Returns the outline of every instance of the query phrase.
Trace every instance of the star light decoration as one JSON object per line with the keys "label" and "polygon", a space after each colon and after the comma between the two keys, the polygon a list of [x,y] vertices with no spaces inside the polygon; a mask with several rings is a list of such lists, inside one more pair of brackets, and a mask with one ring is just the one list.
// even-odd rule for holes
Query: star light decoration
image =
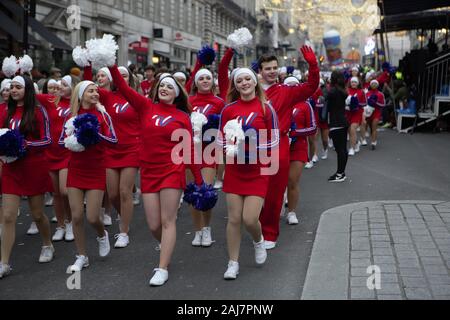
{"label": "star light decoration", "polygon": [[269,11],[276,11],[290,13],[292,22],[297,21],[301,22],[299,26],[302,31],[307,31],[311,40],[316,41],[321,41],[324,32],[330,29],[335,29],[339,31],[342,36],[349,36],[356,31],[361,31],[365,33],[370,34],[378,27],[380,19],[379,9],[377,5],[377,0],[262,0],[262,7]]}

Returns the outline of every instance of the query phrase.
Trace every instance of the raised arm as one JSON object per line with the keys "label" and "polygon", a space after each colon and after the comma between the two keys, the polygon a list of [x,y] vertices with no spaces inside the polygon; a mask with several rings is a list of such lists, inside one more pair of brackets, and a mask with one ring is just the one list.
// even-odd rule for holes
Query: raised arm
{"label": "raised arm", "polygon": [[232,48],[228,48],[225,53],[221,61],[220,62],[218,69],[219,92],[220,90],[219,97],[226,101],[227,92],[229,87],[229,83],[228,68],[231,61],[234,55],[234,49]]}
{"label": "raised arm", "polygon": [[125,98],[130,104],[130,106],[134,108],[139,115],[142,115],[145,109],[149,107],[151,104],[149,99],[143,96],[128,86],[119,71],[117,65],[113,66],[109,68],[115,85]]}
{"label": "raised arm", "polygon": [[83,76],[83,80],[88,81],[86,80],[92,81],[93,77],[93,74],[92,67],[90,64],[89,66],[85,66],[84,69]]}
{"label": "raised arm", "polygon": [[185,86],[186,92],[187,90],[188,95],[190,94],[195,77],[196,73],[202,68],[202,64],[199,58],[198,57],[194,68],[194,69],[191,74],[189,79]]}

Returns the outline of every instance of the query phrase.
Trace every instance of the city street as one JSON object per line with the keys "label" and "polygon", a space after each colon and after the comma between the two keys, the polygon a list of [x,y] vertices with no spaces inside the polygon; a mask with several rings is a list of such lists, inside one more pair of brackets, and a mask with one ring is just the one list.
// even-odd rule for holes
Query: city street
{"label": "city street", "polygon": [[[169,270],[169,280],[164,286],[156,288],[148,286],[148,282],[158,262],[157,242],[152,238],[146,222],[142,205],[136,206],[130,234],[131,245],[124,249],[111,249],[111,255],[104,261],[100,261],[94,231],[86,224],[86,233],[90,266],[81,272],[81,290],[68,290],[66,283],[69,276],[65,273],[67,266],[75,261],[75,243],[55,242],[56,256],[53,262],[41,265],[37,262],[41,244],[40,237],[25,235],[31,220],[26,202],[22,200],[21,213],[17,226],[16,241],[11,259],[13,270],[10,276],[0,281],[0,299],[150,299],[154,300],[201,299],[240,300],[244,299],[297,300],[301,298],[321,214],[327,210],[349,204],[370,201],[405,200],[450,202],[450,133],[433,134],[429,133],[401,134],[389,129],[380,133],[379,142],[376,152],[362,146],[361,153],[349,158],[346,172],[348,179],[343,183],[328,183],[327,178],[336,170],[336,154],[330,150],[328,159],[319,161],[312,169],[304,170],[301,182],[301,198],[297,213],[301,222],[295,226],[289,226],[281,219],[281,233],[277,247],[268,252],[268,259],[263,267],[256,267],[251,239],[245,231],[242,239],[240,261],[240,273],[236,281],[224,281],[223,276],[228,259],[226,249],[225,230],[227,213],[223,193],[220,193],[220,200],[213,212],[212,233],[215,243],[209,248],[199,248],[191,246],[193,236],[192,223],[187,205],[183,205],[179,213],[177,224],[177,244]],[[108,229],[112,246],[114,242],[113,235],[119,231],[116,223]],[[450,274],[450,263],[447,259],[446,264],[447,278]],[[448,234],[450,230],[449,220],[445,220]],[[46,207],[47,213],[50,218],[52,207]],[[449,298],[450,290],[440,295]],[[445,251],[450,251],[450,240]],[[329,275],[323,276],[329,279],[334,279]],[[326,256],[321,259],[326,263]]]}

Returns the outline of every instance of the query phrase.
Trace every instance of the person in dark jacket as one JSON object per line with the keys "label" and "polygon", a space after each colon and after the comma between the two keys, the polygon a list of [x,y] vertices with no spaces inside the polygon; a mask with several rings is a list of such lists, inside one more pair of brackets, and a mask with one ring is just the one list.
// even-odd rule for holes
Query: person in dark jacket
{"label": "person in dark jacket", "polygon": [[332,139],[337,155],[338,164],[337,165],[337,172],[328,179],[329,182],[342,182],[346,180],[345,170],[348,158],[347,145],[347,131],[349,126],[345,114],[345,99],[347,98],[347,94],[345,90],[345,79],[343,73],[339,71],[332,71],[330,82],[330,89],[326,97],[328,117],[328,123],[330,130],[329,134]]}

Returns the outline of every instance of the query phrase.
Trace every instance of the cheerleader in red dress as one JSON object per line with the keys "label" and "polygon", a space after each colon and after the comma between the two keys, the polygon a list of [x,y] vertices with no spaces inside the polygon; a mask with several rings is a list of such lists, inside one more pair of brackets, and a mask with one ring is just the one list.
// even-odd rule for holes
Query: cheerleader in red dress
{"label": "cheerleader in red dress", "polygon": [[[361,124],[364,108],[367,103],[366,98],[364,92],[360,87],[360,83],[358,77],[352,77],[350,81],[349,86],[347,89],[348,97],[346,101],[346,115],[348,122],[350,125],[349,129],[350,147],[348,154],[350,156],[356,155],[354,154],[360,151],[360,144],[357,140],[357,129]],[[352,104],[352,97],[357,98],[357,104]]]}
{"label": "cheerleader in red dress", "polygon": [[[189,100],[193,114],[198,113],[203,114],[209,123],[210,120],[212,125],[216,117],[217,123],[225,103],[222,99],[213,94],[214,86],[214,81],[212,73],[206,69],[200,69],[194,76],[193,95],[189,96]],[[210,127],[209,132],[198,132],[198,144],[198,152],[202,154],[201,172],[204,180],[207,184],[214,184],[216,173],[216,165],[214,149],[208,152],[211,148],[206,147],[215,140],[215,135],[211,136],[211,132],[218,129]],[[211,246],[212,242],[210,223],[211,219],[211,209],[204,213],[192,207],[191,212],[195,229],[195,236],[192,245],[197,246],[207,247]],[[205,125],[209,128],[208,124]]]}
{"label": "cheerleader in red dress", "polygon": [[49,167],[49,174],[51,178],[53,186],[53,200],[55,213],[57,220],[57,226],[56,231],[52,239],[54,241],[74,241],[71,213],[67,193],[67,179],[68,165],[70,157],[70,151],[64,148],[59,145],[59,140],[66,117],[70,115],[70,101],[72,93],[75,87],[80,81],[77,77],[66,75],[61,80],[61,88],[58,96],[43,94],[36,95],[37,99],[46,110],[49,117],[52,143],[45,151]]}
{"label": "cheerleader in red dress", "polygon": [[75,151],[71,151],[68,167],[67,188],[72,217],[73,228],[78,255],[74,264],[68,267],[73,272],[80,271],[89,265],[85,244],[84,225],[84,198],[86,198],[86,213],[88,221],[96,231],[100,257],[106,257],[110,251],[108,234],[101,220],[101,206],[106,184],[105,151],[112,143],[118,143],[111,119],[103,106],[99,104],[99,97],[97,85],[90,81],[83,81],[74,88],[71,101],[71,114],[67,119],[61,133],[60,144],[68,147],[68,139],[75,135],[69,132],[68,120],[81,115],[89,114],[97,118],[99,125],[98,135],[100,142]]}
{"label": "cheerleader in red dress", "polygon": [[371,130],[371,149],[375,150],[377,143],[377,132],[378,124],[382,116],[382,110],[385,106],[385,98],[383,93],[378,90],[379,84],[377,80],[372,80],[370,83],[370,90],[366,94],[366,96],[368,107],[372,107],[373,111],[370,116],[366,117],[367,123]]}
{"label": "cheerleader in red dress", "polygon": [[7,112],[1,113],[0,123],[2,127],[17,130],[24,136],[26,152],[25,156],[12,162],[3,164],[2,179],[3,221],[3,229],[1,239],[1,251],[0,278],[9,274],[11,270],[9,264],[10,256],[15,239],[15,227],[21,196],[27,196],[31,213],[44,241],[39,262],[44,263],[53,261],[54,249],[50,237],[50,226],[49,221],[44,212],[44,193],[51,190],[51,182],[48,173],[48,165],[46,160],[44,147],[49,145],[51,141],[48,117],[44,108],[37,104],[33,82],[27,76],[18,76],[12,79]]}
{"label": "cheerleader in red dress", "polygon": [[[223,190],[226,194],[228,212],[227,239],[229,259],[228,268],[224,275],[224,279],[236,279],[239,272],[238,258],[241,239],[241,227],[242,221],[252,237],[255,250],[255,262],[260,265],[264,263],[267,256],[259,218],[264,201],[268,191],[270,174],[275,174],[278,168],[278,151],[279,137],[278,120],[275,111],[265,99],[264,93],[254,72],[247,68],[241,68],[235,72],[231,85],[228,99],[231,103],[223,109],[219,126],[220,130],[217,141],[220,146],[224,146],[227,154]],[[240,153],[236,159],[230,151],[235,145],[230,145],[234,140],[230,126],[238,124],[238,129],[242,131],[246,127],[249,141],[257,141],[251,144],[244,142],[246,158],[244,162]],[[272,152],[268,161],[263,160],[261,156],[262,150]]]}
{"label": "cheerleader in red dress", "polygon": [[[114,83],[126,99],[139,115],[141,122],[141,140],[140,153],[141,185],[147,222],[153,235],[161,244],[159,267],[154,270],[155,272],[149,283],[153,286],[163,285],[168,279],[168,268],[176,242],[176,218],[181,195],[186,185],[185,169],[187,165],[191,170],[197,185],[202,185],[203,181],[199,166],[194,163],[194,150],[192,134],[192,127],[189,116],[188,97],[183,87],[170,75],[161,77],[155,86],[155,97],[151,100],[139,94],[128,86],[116,66],[110,68]],[[180,146],[179,138],[182,138],[183,142]]]}
{"label": "cheerleader in red dress", "polygon": [[298,220],[295,211],[297,207],[300,193],[300,180],[303,168],[308,161],[308,146],[307,137],[314,136],[317,130],[317,125],[312,107],[308,102],[302,102],[294,106],[292,117],[292,124],[290,134],[291,141],[290,148],[290,164],[288,190],[287,199],[288,197],[288,214],[286,218],[288,224],[293,225],[298,224]]}
{"label": "cheerleader in red dress", "polygon": [[292,109],[294,105],[309,98],[318,89],[320,75],[317,60],[314,53],[310,47],[305,46],[300,49],[309,66],[309,75],[308,82],[299,85],[289,86],[277,83],[278,75],[278,64],[276,56],[264,56],[259,59],[259,69],[266,95],[272,104],[277,114],[280,125],[280,164],[278,173],[270,177],[271,192],[266,197],[262,213],[260,219],[265,240],[266,248],[271,249],[275,247],[279,232],[279,222],[283,201],[284,193],[288,185],[289,169],[289,139],[288,134],[291,123]]}
{"label": "cheerleader in red dress", "polygon": [[[367,146],[367,139],[365,139],[369,137],[368,131],[367,133],[368,125],[366,119],[366,118],[363,113],[363,115],[361,120],[360,133],[362,138],[361,145],[363,146]],[[365,94],[370,90],[370,83],[371,81],[376,79],[376,74],[374,70],[371,70],[366,73],[365,78],[365,82],[364,82],[362,87]]]}
{"label": "cheerleader in red dress", "polygon": [[[0,93],[0,117],[2,117],[2,114],[7,111],[7,101],[9,100],[11,79],[5,79],[1,82]],[[1,236],[3,225],[3,212],[1,202],[0,205],[0,238]],[[1,178],[2,166],[3,162],[0,161],[0,195],[1,193]]]}
{"label": "cheerleader in red dress", "polygon": [[[118,143],[106,149],[105,160],[106,171],[107,193],[112,204],[120,215],[120,233],[115,236],[117,239],[114,246],[116,248],[123,248],[128,246],[129,242],[129,228],[133,213],[133,190],[139,166],[140,126],[140,121],[138,113],[118,90],[110,91],[100,88],[99,87],[100,103],[105,106],[106,110],[111,117],[114,128],[117,135]],[[129,87],[133,85],[129,69],[124,67],[119,67],[120,73]],[[85,79],[88,80],[91,75],[91,67],[85,67]],[[106,69],[109,74],[109,69]]]}

